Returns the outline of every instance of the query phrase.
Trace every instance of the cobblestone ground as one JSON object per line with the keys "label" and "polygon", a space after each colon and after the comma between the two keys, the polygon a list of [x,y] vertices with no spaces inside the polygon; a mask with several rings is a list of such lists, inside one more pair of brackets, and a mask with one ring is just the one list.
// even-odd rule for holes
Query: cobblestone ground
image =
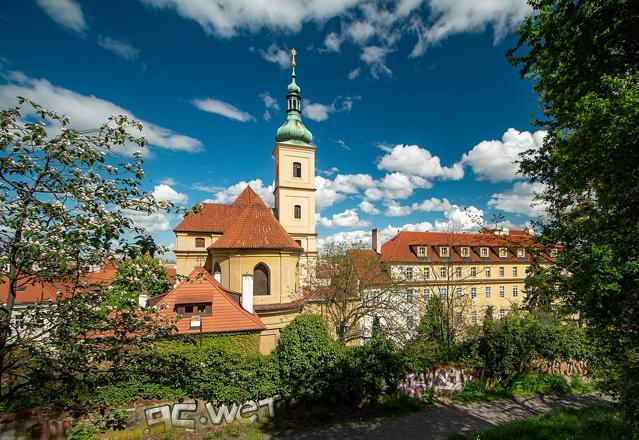
{"label": "cobblestone ground", "polygon": [[339,439],[361,439],[366,440],[385,439],[411,440],[415,439],[426,440],[446,439],[451,435],[457,433],[467,433],[484,430],[501,423],[526,418],[544,412],[556,409],[578,408],[609,403],[611,400],[607,397],[593,394],[559,397],[537,396],[512,400],[464,404],[439,401],[434,407],[393,419],[377,423],[373,422],[365,422],[355,425],[322,427],[307,431],[295,431],[273,438],[282,439],[324,440]]}

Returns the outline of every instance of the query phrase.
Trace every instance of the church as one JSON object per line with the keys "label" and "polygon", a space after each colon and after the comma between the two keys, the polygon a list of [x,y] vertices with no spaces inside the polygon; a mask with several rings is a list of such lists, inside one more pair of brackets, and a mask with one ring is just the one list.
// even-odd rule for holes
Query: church
{"label": "church", "polygon": [[[274,190],[275,206],[272,210],[248,185],[232,204],[202,203],[199,212],[189,214],[175,227],[177,275],[190,276],[204,269],[206,273],[203,282],[193,282],[189,288],[179,285],[168,294],[174,312],[185,319],[199,310],[204,314],[210,313],[210,329],[203,328],[206,320],[202,318],[198,332],[215,332],[217,328],[240,331],[245,327],[261,331],[260,351],[267,354],[276,346],[280,331],[301,312],[303,301],[301,289],[317,256],[317,236],[315,226],[315,159],[316,147],[312,145],[312,135],[302,122],[300,86],[296,83],[295,62],[296,51],[292,50],[292,78],[287,90],[287,114],[285,123],[278,129],[272,154],[274,159]],[[219,301],[239,303],[244,312],[237,314],[236,325],[213,323],[217,317],[215,299],[199,303],[193,300],[194,295],[204,299],[209,290],[216,290]],[[256,327],[255,317],[264,325]],[[157,305],[167,298],[158,298]],[[184,292],[181,299],[178,291]]]}

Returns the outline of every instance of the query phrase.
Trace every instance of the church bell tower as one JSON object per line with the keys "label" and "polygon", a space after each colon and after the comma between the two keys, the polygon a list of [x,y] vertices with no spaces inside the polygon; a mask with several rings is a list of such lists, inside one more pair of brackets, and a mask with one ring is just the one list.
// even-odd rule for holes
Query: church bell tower
{"label": "church bell tower", "polygon": [[275,170],[275,187],[274,191],[276,215],[280,223],[289,234],[303,247],[304,251],[302,258],[307,263],[312,263],[317,254],[317,236],[315,226],[315,157],[316,147],[312,145],[312,134],[303,124],[301,118],[301,103],[300,88],[296,83],[296,62],[295,57],[297,53],[294,48],[292,52],[292,78],[287,90],[287,118],[283,125],[277,130],[275,147],[273,151]]}

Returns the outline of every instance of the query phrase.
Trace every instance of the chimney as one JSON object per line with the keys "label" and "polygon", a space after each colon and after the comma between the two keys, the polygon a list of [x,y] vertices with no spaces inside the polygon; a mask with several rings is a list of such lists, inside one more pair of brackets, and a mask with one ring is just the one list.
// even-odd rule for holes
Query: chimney
{"label": "chimney", "polygon": [[253,312],[253,274],[242,274],[242,307],[248,312],[252,314]]}
{"label": "chimney", "polygon": [[377,254],[381,254],[381,237],[379,229],[375,228],[373,229],[372,230],[372,248]]}
{"label": "chimney", "polygon": [[502,232],[502,235],[509,235],[509,228],[505,227],[503,227],[501,228]]}
{"label": "chimney", "polygon": [[527,229],[527,233],[532,236],[535,235],[535,232],[533,228],[532,227],[528,227]]}
{"label": "chimney", "polygon": [[138,302],[140,307],[143,308],[147,307],[149,295],[146,293],[140,293],[138,298]]}

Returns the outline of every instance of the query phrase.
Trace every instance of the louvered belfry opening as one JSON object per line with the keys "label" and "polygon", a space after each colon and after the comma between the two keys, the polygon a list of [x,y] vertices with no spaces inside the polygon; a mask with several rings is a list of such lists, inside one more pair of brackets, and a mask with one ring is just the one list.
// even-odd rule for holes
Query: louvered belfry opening
{"label": "louvered belfry opening", "polygon": [[253,284],[253,295],[270,295],[269,284],[269,272],[267,266],[261,263],[256,265],[254,269]]}

